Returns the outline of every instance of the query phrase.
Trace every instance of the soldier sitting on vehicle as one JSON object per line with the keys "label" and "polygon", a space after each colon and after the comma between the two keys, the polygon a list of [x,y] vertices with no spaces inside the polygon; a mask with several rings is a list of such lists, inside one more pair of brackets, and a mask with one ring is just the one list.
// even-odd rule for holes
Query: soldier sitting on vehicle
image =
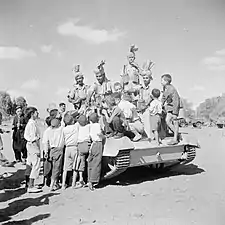
{"label": "soldier sitting on vehicle", "polygon": [[75,75],[75,83],[73,88],[69,93],[67,97],[68,97],[68,101],[74,105],[74,109],[82,113],[85,111],[85,103],[89,87],[88,85],[84,84],[84,77],[83,73],[80,72],[80,65],[76,65],[73,69],[73,71]]}

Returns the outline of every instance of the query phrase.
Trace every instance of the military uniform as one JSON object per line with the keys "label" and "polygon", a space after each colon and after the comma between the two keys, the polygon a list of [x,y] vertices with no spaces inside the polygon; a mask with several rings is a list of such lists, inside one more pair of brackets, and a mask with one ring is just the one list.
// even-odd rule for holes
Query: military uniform
{"label": "military uniform", "polygon": [[80,86],[82,85],[75,84],[72,90],[69,92],[68,97],[68,101],[74,105],[74,109],[76,110],[80,110],[80,109],[85,107],[85,103],[89,87],[89,86],[84,84],[84,85]]}

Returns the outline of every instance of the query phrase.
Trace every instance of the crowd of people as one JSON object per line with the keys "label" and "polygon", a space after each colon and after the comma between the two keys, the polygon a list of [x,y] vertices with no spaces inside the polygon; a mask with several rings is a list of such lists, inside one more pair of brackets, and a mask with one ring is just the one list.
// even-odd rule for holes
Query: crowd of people
{"label": "crowd of people", "polygon": [[74,110],[66,111],[66,103],[59,103],[59,109],[53,108],[48,110],[49,114],[45,121],[48,127],[44,132],[41,142],[42,142],[43,150],[40,146],[40,141],[41,137],[36,122],[38,115],[38,110],[33,107],[28,107],[24,116],[20,107],[17,108],[15,117],[13,123],[13,148],[15,153],[15,157],[18,162],[26,163],[26,185],[28,192],[35,193],[42,190],[33,184],[39,175],[41,164],[41,151],[43,151],[45,160],[44,165],[44,175],[45,179],[44,184],[49,186],[50,191],[54,191],[60,188],[66,189],[68,185],[67,180],[68,172],[73,170],[72,187],[76,189],[86,186],[92,191],[98,186],[101,174],[101,165],[104,143],[107,138],[112,138],[119,139],[125,136],[135,142],[140,141],[143,137],[150,142],[155,142],[156,145],[160,145],[162,140],[167,134],[169,130],[173,132],[173,138],[166,144],[171,145],[176,145],[180,142],[178,119],[179,111],[182,106],[180,98],[176,89],[172,84],[172,78],[170,74],[163,74],[161,77],[162,91],[158,89],[149,87],[153,78],[151,70],[154,64],[150,61],[147,61],[142,68],[135,62],[135,53],[137,50],[136,46],[131,46],[128,57],[128,64],[124,65],[120,81],[112,83],[107,77],[104,68],[104,60],[99,64],[94,72],[98,81],[91,86],[84,84],[84,74],[81,72],[79,64],[72,69],[75,75],[75,83],[72,90],[68,94],[68,101],[73,104]]}

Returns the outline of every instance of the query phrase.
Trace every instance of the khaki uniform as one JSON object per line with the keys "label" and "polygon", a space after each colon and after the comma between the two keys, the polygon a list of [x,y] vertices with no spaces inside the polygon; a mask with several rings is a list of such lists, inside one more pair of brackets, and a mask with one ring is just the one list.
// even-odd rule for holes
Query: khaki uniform
{"label": "khaki uniform", "polygon": [[79,110],[85,107],[85,103],[89,87],[89,86],[84,84],[83,86],[82,86],[75,84],[72,90],[69,92],[68,97],[68,101],[72,103],[74,105],[74,109],[77,110]]}
{"label": "khaki uniform", "polygon": [[133,90],[131,91],[135,92],[131,94],[132,98],[132,104],[133,102],[136,106],[136,103],[139,98],[139,91],[141,86],[140,85],[140,80],[139,75],[140,77],[140,73],[139,69],[134,66],[130,64],[127,64],[126,66],[125,64],[121,75],[121,81],[123,86],[124,92]]}

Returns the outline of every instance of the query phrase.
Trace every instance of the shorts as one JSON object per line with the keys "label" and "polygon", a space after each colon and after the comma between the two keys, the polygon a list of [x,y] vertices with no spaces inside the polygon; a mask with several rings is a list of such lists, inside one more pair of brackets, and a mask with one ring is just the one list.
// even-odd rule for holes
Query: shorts
{"label": "shorts", "polygon": [[85,171],[85,165],[86,159],[88,155],[91,144],[90,142],[86,141],[85,142],[79,143],[78,144],[78,150],[79,158],[79,162],[76,163],[76,169],[77,171],[81,171],[81,172]]}
{"label": "shorts", "polygon": [[154,116],[150,116],[150,120],[151,128],[152,131],[158,131],[161,125],[161,117],[158,115],[152,115]]}
{"label": "shorts", "polygon": [[67,146],[65,150],[64,160],[64,164],[63,169],[65,171],[69,171],[73,169],[74,161],[76,157],[77,153],[77,147],[75,146]]}

